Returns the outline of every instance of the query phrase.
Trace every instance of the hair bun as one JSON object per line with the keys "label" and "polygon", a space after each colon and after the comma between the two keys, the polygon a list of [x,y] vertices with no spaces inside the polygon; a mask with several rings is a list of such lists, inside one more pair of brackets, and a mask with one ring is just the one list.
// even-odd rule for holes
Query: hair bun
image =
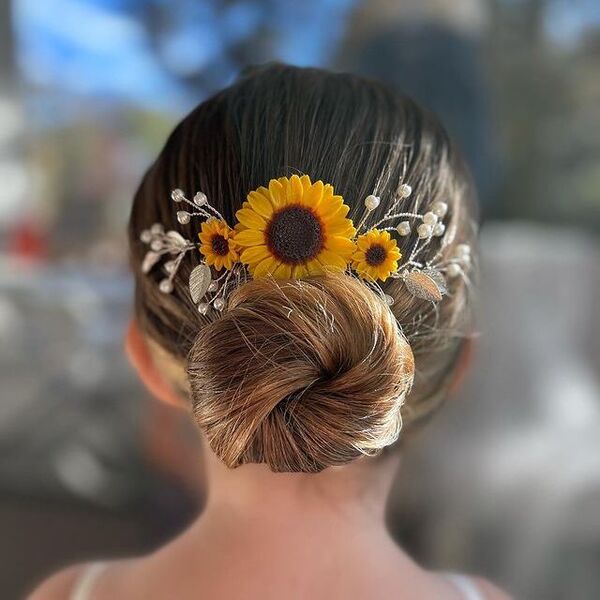
{"label": "hair bun", "polygon": [[414,368],[412,352],[388,307],[363,284],[348,276],[340,275],[301,280],[260,279],[249,281],[231,294],[228,309],[222,317],[201,330],[190,353],[188,368],[195,416],[214,452],[231,468],[246,463],[267,463],[273,471],[318,472],[330,466],[345,464],[361,455],[372,455],[396,440],[401,426],[400,407],[412,383]]}

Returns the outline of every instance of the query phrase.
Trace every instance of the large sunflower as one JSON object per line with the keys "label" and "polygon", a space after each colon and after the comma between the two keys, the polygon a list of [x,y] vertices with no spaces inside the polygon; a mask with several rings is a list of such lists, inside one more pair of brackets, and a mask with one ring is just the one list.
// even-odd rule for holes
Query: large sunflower
{"label": "large sunflower", "polygon": [[200,249],[205,258],[208,265],[212,265],[217,270],[221,270],[224,266],[227,270],[231,270],[233,263],[237,261],[239,257],[237,249],[233,241],[234,231],[228,226],[226,222],[216,218],[212,218],[202,223],[199,238],[201,242]]}
{"label": "large sunflower", "polygon": [[299,278],[331,271],[345,271],[354,249],[353,237],[356,233],[351,220],[346,217],[350,208],[343,203],[342,197],[334,194],[333,187],[320,181],[312,183],[309,177],[295,175],[290,178],[284,177],[270,181],[268,188],[262,187],[249,193],[247,200],[236,214],[239,223],[236,227],[235,243],[240,247],[240,260],[247,265],[253,277],[258,278],[270,275],[276,278]]}
{"label": "large sunflower", "polygon": [[394,272],[398,269],[398,262],[402,256],[397,246],[396,240],[392,238],[389,232],[373,229],[358,237],[356,244],[357,248],[352,257],[353,267],[362,278],[372,280],[379,279],[384,281]]}

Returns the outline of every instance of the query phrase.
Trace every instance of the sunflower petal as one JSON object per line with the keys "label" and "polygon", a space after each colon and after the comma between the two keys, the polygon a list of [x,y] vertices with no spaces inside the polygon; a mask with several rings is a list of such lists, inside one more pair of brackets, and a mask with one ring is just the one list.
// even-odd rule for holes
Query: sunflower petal
{"label": "sunflower petal", "polygon": [[277,279],[288,279],[292,277],[292,267],[284,263],[280,263],[272,272],[273,277]]}
{"label": "sunflower petal", "polygon": [[355,233],[355,229],[352,223],[349,219],[344,219],[342,220],[336,221],[328,224],[326,228],[328,233],[332,235],[336,235],[348,237],[352,237]]}
{"label": "sunflower petal", "polygon": [[323,273],[323,269],[321,264],[320,264],[318,260],[314,259],[306,263],[306,268],[308,272],[308,274],[312,276],[317,275],[319,275]]}
{"label": "sunflower petal", "polygon": [[266,223],[265,219],[261,217],[258,213],[251,209],[241,209],[236,212],[236,217],[238,220],[240,222],[248,228],[263,231],[266,229]]}
{"label": "sunflower petal", "polygon": [[293,268],[292,273],[292,277],[297,279],[301,279],[307,277],[309,273],[307,268],[306,266],[302,264],[298,264]]}
{"label": "sunflower petal", "polygon": [[253,274],[253,278],[261,278],[266,276],[272,273],[278,265],[279,263],[275,257],[271,256],[264,259],[254,267]]}
{"label": "sunflower petal", "polygon": [[289,189],[288,193],[290,198],[292,202],[299,202],[303,197],[304,193],[304,189],[299,176],[294,174],[289,181]]}
{"label": "sunflower petal", "polygon": [[322,250],[317,257],[317,259],[322,266],[323,267],[328,270],[344,270],[347,265],[347,261],[343,258],[337,254],[328,250]]}
{"label": "sunflower petal", "polygon": [[323,218],[326,223],[332,220],[346,217],[350,209],[349,205],[343,204],[339,204],[335,211],[329,211],[324,214]]}
{"label": "sunflower petal", "polygon": [[248,203],[251,208],[257,213],[261,216],[267,218],[271,217],[273,210],[273,203],[262,194],[257,191],[251,191],[248,196]]}
{"label": "sunflower petal", "polygon": [[235,243],[239,246],[248,247],[250,246],[263,245],[265,241],[265,237],[263,232],[252,229],[246,229],[237,233],[234,239]]}
{"label": "sunflower petal", "polygon": [[272,200],[275,206],[279,206],[285,204],[285,197],[283,191],[283,187],[281,183],[276,179],[272,179],[269,183],[269,193]]}
{"label": "sunflower petal", "polygon": [[324,186],[323,182],[319,180],[304,192],[304,196],[302,200],[302,204],[306,206],[315,207],[320,206],[323,195],[323,190]]}
{"label": "sunflower petal", "polygon": [[258,246],[252,246],[247,248],[243,250],[240,256],[241,261],[246,264],[257,264],[261,261],[271,255],[266,245],[260,245]]}
{"label": "sunflower petal", "polygon": [[327,239],[325,246],[326,249],[346,255],[350,255],[355,250],[355,246],[353,242],[349,239],[344,237],[336,236],[332,236]]}
{"label": "sunflower petal", "polygon": [[305,191],[307,191],[312,185],[311,178],[307,175],[303,175],[299,178],[302,184]]}

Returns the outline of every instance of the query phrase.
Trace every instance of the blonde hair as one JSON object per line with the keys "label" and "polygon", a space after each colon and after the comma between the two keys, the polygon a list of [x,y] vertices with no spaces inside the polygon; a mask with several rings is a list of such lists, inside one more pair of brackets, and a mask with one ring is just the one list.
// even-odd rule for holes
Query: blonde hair
{"label": "blonde hair", "polygon": [[362,455],[372,455],[397,440],[401,424],[400,407],[411,386],[414,372],[413,355],[392,314],[384,302],[366,289],[364,284],[348,276],[340,275],[304,280],[277,281],[272,278],[252,281],[238,288],[232,295],[229,308],[222,318],[202,329],[189,355],[188,370],[191,382],[194,413],[214,452],[231,468],[246,463],[267,463],[275,471],[319,471],[329,466],[344,464]]}

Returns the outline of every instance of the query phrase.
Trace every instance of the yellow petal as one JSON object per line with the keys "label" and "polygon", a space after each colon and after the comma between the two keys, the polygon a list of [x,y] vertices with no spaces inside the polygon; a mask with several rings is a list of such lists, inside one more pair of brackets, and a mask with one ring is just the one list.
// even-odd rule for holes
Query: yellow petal
{"label": "yellow petal", "polygon": [[265,196],[261,194],[256,191],[251,191],[248,196],[248,203],[251,208],[257,213],[263,217],[268,218],[272,215],[273,211],[273,204]]}
{"label": "yellow petal", "polygon": [[275,269],[279,263],[274,257],[270,256],[264,259],[259,263],[255,267],[253,273],[253,278],[259,278],[264,277],[272,273]]}
{"label": "yellow petal", "polygon": [[275,206],[278,206],[284,204],[285,198],[283,192],[283,187],[281,183],[276,179],[272,179],[269,183],[269,193],[272,200]]}
{"label": "yellow petal", "polygon": [[290,180],[286,177],[281,177],[277,180],[282,187],[282,191],[281,196],[285,205],[289,204],[292,200],[290,188]]}
{"label": "yellow petal", "polygon": [[357,239],[357,246],[360,250],[365,251],[371,246],[369,239],[364,234]]}
{"label": "yellow petal", "polygon": [[355,247],[354,243],[349,239],[344,237],[336,236],[329,236],[325,244],[325,248],[332,251],[337,252],[344,254],[350,254],[354,251]]}
{"label": "yellow petal", "polygon": [[303,197],[304,193],[304,189],[298,175],[293,175],[290,180],[289,185],[289,190],[288,194],[291,202],[296,202],[300,201]]}
{"label": "yellow petal", "polygon": [[277,267],[272,273],[273,277],[279,279],[288,279],[292,277],[292,266],[282,263],[280,263]]}
{"label": "yellow petal", "polygon": [[264,232],[252,229],[247,229],[237,233],[234,239],[235,243],[240,246],[246,247],[259,245],[263,245],[265,242]]}
{"label": "yellow petal", "polygon": [[312,185],[309,189],[305,190],[304,196],[302,201],[302,205],[314,207],[320,205],[322,199],[324,186],[323,182],[319,180]]}
{"label": "yellow petal", "polygon": [[329,211],[323,213],[323,219],[326,223],[335,219],[345,218],[350,210],[350,206],[343,204],[339,204],[337,209],[333,212]]}
{"label": "yellow petal", "polygon": [[271,255],[266,245],[260,245],[258,246],[254,246],[244,249],[240,256],[241,261],[246,264],[257,264],[261,261]]}
{"label": "yellow petal", "polygon": [[306,264],[306,268],[310,276],[311,275],[319,275],[323,273],[323,269],[321,264],[320,264],[318,260],[315,259],[310,261]]}
{"label": "yellow petal", "polygon": [[252,229],[256,229],[262,231],[266,229],[266,221],[258,213],[251,209],[241,209],[236,212],[236,216],[237,220],[247,227]]}
{"label": "yellow petal", "polygon": [[300,177],[300,180],[302,184],[305,191],[309,189],[312,185],[310,177],[308,175],[304,175]]}
{"label": "yellow petal", "polygon": [[292,277],[298,279],[304,278],[308,276],[309,272],[306,266],[302,264],[298,264],[300,265],[296,265],[292,271]]}
{"label": "yellow petal", "polygon": [[355,230],[352,223],[349,219],[344,219],[339,221],[333,222],[328,224],[326,228],[327,232],[331,235],[336,235],[340,236],[351,237],[355,234]]}
{"label": "yellow petal", "polygon": [[341,257],[337,254],[333,252],[326,250],[322,250],[318,255],[317,259],[324,268],[335,270],[343,270],[347,267],[347,262]]}
{"label": "yellow petal", "polygon": [[340,196],[334,196],[329,199],[325,200],[324,197],[319,205],[319,212],[324,220],[333,215],[342,207],[343,203]]}

